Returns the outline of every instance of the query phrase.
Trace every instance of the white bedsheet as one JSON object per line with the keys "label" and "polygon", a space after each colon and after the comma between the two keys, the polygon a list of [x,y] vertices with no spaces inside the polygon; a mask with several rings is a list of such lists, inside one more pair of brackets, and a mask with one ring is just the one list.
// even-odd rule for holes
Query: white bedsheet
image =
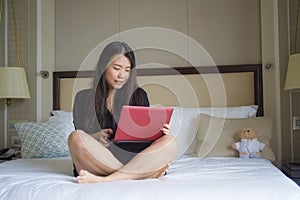
{"label": "white bedsheet", "polygon": [[117,181],[108,183],[86,184],[77,184],[72,174],[72,163],[70,158],[31,159],[24,159],[7,162],[0,164],[0,200],[15,200],[22,199],[39,200],[55,199],[71,200],[82,199],[86,200],[101,199],[113,200],[114,199],[135,200],[172,199],[189,200],[193,199],[228,200],[240,199],[247,200],[254,200],[258,199],[265,200],[300,200],[300,188],[267,160],[261,159],[218,158],[201,158],[183,157],[173,163],[170,168],[167,175],[159,179]]}

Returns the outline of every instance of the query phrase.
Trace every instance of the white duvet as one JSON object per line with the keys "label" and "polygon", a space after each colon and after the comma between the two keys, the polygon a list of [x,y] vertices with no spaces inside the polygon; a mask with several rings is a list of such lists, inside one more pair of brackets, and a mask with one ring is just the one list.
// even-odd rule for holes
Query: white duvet
{"label": "white duvet", "polygon": [[206,158],[182,157],[174,162],[171,166],[167,175],[159,179],[137,180],[118,181],[106,183],[88,184],[77,184],[75,179],[72,175],[72,163],[70,158],[30,159],[24,159],[7,162],[0,164],[0,200],[16,200],[21,199],[36,200],[55,200],[60,199],[65,200],[69,199],[74,200],[78,199],[83,200],[103,199],[112,200],[116,199],[133,200],[175,199],[187,200],[198,199],[221,200],[254,200],[258,199],[265,200],[300,200],[300,188],[293,181],[288,178],[268,160],[262,159],[217,158]]}

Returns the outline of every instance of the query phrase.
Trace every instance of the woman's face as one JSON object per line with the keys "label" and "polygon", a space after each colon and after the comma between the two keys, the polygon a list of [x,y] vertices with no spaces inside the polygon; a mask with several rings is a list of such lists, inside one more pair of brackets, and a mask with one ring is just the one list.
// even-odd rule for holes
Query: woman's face
{"label": "woman's face", "polygon": [[107,66],[105,77],[109,86],[110,89],[119,89],[123,87],[123,86],[128,80],[130,76],[131,66],[129,59],[123,55],[119,55],[114,58],[113,58],[111,63]]}

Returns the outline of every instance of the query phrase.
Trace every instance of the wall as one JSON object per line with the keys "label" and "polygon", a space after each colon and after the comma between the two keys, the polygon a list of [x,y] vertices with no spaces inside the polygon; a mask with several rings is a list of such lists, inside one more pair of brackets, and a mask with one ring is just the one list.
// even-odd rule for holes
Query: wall
{"label": "wall", "polygon": [[[260,18],[259,1],[235,0],[220,1],[218,0],[166,0],[162,1],[158,0],[149,1],[145,0],[134,0],[118,1],[93,0],[88,3],[78,0],[61,0],[56,2],[56,70],[68,70],[77,69],[84,59],[95,46],[110,37],[121,32],[143,27],[161,27],[176,31],[190,37],[200,44],[211,56],[215,63],[224,65],[231,64],[261,63],[260,40]],[[171,53],[145,48],[137,53],[138,64],[153,63],[160,63],[171,66],[186,66],[186,61]],[[191,56],[193,50],[187,41],[180,46],[185,51],[183,54]],[[130,40],[133,44],[137,40],[147,40],[147,37],[138,36]],[[197,66],[204,63],[196,62]],[[68,6],[68,10],[64,9]]]}
{"label": "wall", "polygon": [[44,70],[49,71],[49,78],[45,79],[41,78],[41,76],[38,77],[38,80],[41,86],[40,95],[39,106],[40,104],[39,111],[40,114],[39,119],[40,121],[44,121],[48,119],[52,108],[52,98],[48,98],[53,96],[52,87],[53,82],[52,79],[52,73],[55,69],[55,10],[55,1],[51,0],[39,0],[38,4],[41,10],[39,19],[40,19],[38,26],[39,44],[38,46],[40,50],[40,56],[41,60],[38,61],[40,66],[39,71]]}

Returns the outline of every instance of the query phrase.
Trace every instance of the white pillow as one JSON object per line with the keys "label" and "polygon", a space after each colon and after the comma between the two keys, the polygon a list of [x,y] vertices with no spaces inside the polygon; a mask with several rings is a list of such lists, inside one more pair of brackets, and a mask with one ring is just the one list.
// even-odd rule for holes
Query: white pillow
{"label": "white pillow", "polygon": [[50,122],[30,122],[16,123],[15,128],[21,141],[21,153],[23,158],[35,158],[56,157],[69,156],[69,148],[68,150],[67,140],[70,133],[68,130],[66,123],[52,121]]}
{"label": "white pillow", "polygon": [[49,122],[53,121],[59,123],[59,122],[62,123],[66,124],[67,128],[67,132],[71,132],[70,133],[75,129],[73,121],[73,113],[71,112],[63,111],[59,110],[55,110],[51,112],[53,116],[50,116],[48,120]]}
{"label": "white pillow", "polygon": [[50,113],[54,116],[60,117],[58,116],[63,117],[68,117],[72,118],[72,112],[65,111],[61,110],[54,110]]}
{"label": "white pillow", "polygon": [[178,150],[177,158],[184,154],[193,154],[196,143],[195,137],[196,137],[198,126],[199,121],[198,120],[198,115],[201,113],[217,117],[232,118],[247,118],[256,116],[258,106],[254,105],[248,106],[226,107],[191,108],[177,107],[173,107],[174,109],[170,123],[172,127],[171,132],[177,139],[179,145]]}

